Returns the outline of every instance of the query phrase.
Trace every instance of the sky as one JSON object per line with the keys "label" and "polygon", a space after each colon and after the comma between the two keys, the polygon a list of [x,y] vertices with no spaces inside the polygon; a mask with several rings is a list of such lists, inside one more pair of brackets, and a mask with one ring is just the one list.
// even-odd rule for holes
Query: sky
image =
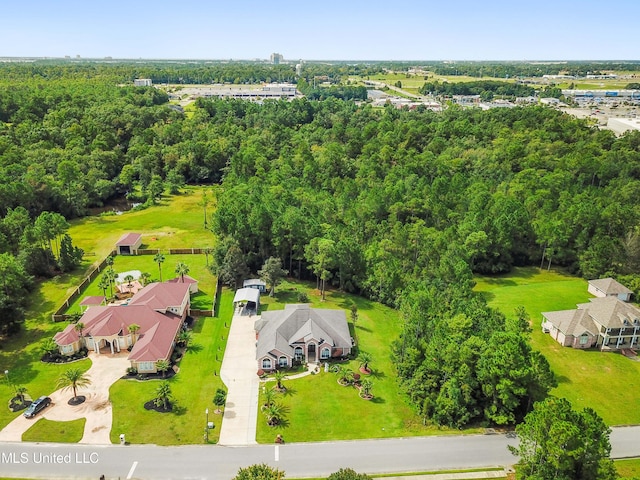
{"label": "sky", "polygon": [[49,57],[80,56],[84,58],[225,59],[243,60],[267,59],[273,51],[281,54],[288,60],[640,60],[640,0],[618,0],[610,4],[599,0],[385,0],[282,0],[261,1],[247,0],[149,0],[0,0],[0,57]]}

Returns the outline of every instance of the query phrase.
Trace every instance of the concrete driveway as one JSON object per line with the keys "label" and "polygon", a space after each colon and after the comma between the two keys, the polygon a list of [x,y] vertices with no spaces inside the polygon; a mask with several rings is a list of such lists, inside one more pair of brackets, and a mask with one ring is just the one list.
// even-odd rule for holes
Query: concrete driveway
{"label": "concrete driveway", "polygon": [[219,442],[222,445],[255,445],[259,380],[257,375],[255,321],[260,317],[240,314],[238,309],[233,316],[226,348],[220,373],[222,380],[228,389]]}
{"label": "concrete driveway", "polygon": [[128,351],[113,355],[107,354],[97,355],[92,352],[89,356],[93,363],[87,373],[92,383],[87,387],[78,390],[78,395],[86,396],[86,401],[79,405],[75,406],[68,405],[68,401],[73,395],[72,390],[57,390],[51,394],[52,404],[34,418],[28,419],[20,415],[0,431],[0,441],[21,441],[23,433],[29,429],[39,418],[44,418],[54,421],[69,421],[81,418],[86,418],[84,433],[80,443],[89,444],[110,444],[110,433],[112,425],[112,408],[109,399],[109,389],[111,385],[126,373],[126,368],[131,365],[127,360]]}

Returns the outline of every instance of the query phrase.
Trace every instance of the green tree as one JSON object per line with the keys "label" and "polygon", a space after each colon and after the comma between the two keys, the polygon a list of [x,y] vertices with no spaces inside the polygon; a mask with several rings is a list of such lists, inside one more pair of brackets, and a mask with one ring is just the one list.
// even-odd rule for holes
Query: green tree
{"label": "green tree", "polygon": [[149,284],[151,280],[151,274],[147,272],[142,272],[140,276],[140,281],[142,282],[143,286],[145,286]]}
{"label": "green tree", "polygon": [[62,373],[58,379],[56,388],[60,388],[63,390],[72,389],[73,393],[72,401],[77,399],[77,389],[89,386],[92,383],[88,375],[77,368],[71,368]]}
{"label": "green tree", "polygon": [[286,379],[286,373],[280,370],[276,370],[274,373],[274,379],[276,382],[276,388],[280,391],[284,390],[285,388],[282,382]]}
{"label": "green tree", "polygon": [[162,264],[165,260],[165,256],[162,253],[158,253],[154,255],[153,260],[158,266],[160,282],[162,282]]}
{"label": "green tree", "polygon": [[269,426],[275,426],[279,424],[282,420],[284,416],[284,407],[276,403],[272,403],[262,409],[263,414],[266,418]]}
{"label": "green tree", "polygon": [[340,468],[338,471],[331,474],[327,477],[327,480],[371,480],[371,477],[365,474],[361,474],[356,472],[350,468]]}
{"label": "green tree", "polygon": [[103,295],[106,299],[106,292],[110,285],[110,282],[106,274],[103,274],[100,278],[98,285],[98,289],[99,288],[103,291]]}
{"label": "green tree", "polygon": [[312,239],[305,249],[305,258],[311,263],[309,267],[317,277],[323,301],[325,299],[325,293],[326,281],[331,278],[331,273],[330,269],[333,267],[335,242],[330,239],[317,237]]}
{"label": "green tree", "polygon": [[231,480],[284,480],[286,474],[282,471],[264,464],[255,464],[250,466],[241,468],[239,469],[237,475]]}
{"label": "green tree", "polygon": [[184,284],[184,276],[188,274],[190,270],[188,265],[182,262],[178,262],[176,265],[175,269],[175,273],[180,276],[182,284],[183,282]]}
{"label": "green tree", "polygon": [[511,453],[520,457],[517,479],[543,479],[552,478],[565,479],[604,480],[618,478],[613,462],[609,457],[611,448],[609,440],[610,430],[599,416],[590,407],[578,412],[574,411],[567,400],[551,397],[544,401],[536,403],[534,408],[516,428],[520,442],[518,447],[509,446]]}
{"label": "green tree", "polygon": [[371,371],[369,367],[369,365],[373,358],[371,354],[367,352],[361,351],[357,359],[359,362],[360,366],[360,370],[366,373],[370,373]]}
{"label": "green tree", "polygon": [[141,327],[137,323],[133,323],[127,326],[127,328],[131,335],[132,345],[136,345],[135,344],[137,338],[137,334]]}
{"label": "green tree", "polygon": [[157,360],[156,365],[157,371],[161,372],[163,376],[163,378],[166,378],[166,372],[170,369],[170,365],[169,361],[165,360]]}
{"label": "green tree", "polygon": [[132,284],[134,277],[130,274],[129,274],[124,277],[124,282],[127,282],[127,285],[129,289],[129,292],[131,292]]}
{"label": "green tree", "polygon": [[80,342],[82,346],[84,342],[83,337],[83,333],[85,326],[84,322],[79,321],[74,325],[74,329],[78,334],[80,341]]}
{"label": "green tree", "polygon": [[221,388],[218,388],[214,397],[213,400],[214,405],[216,405],[218,413],[225,405],[226,401],[226,397],[227,395],[225,390]]}
{"label": "green tree", "polygon": [[270,285],[270,291],[269,296],[273,297],[275,292],[275,288],[280,282],[282,278],[285,278],[288,272],[282,268],[282,262],[280,258],[274,257],[269,257],[263,265],[262,269],[258,271],[260,278]]}
{"label": "green tree", "polygon": [[73,246],[71,238],[68,234],[65,234],[60,242],[58,265],[63,272],[70,272],[81,264],[84,253],[82,249],[76,246]]}
{"label": "green tree", "polygon": [[173,397],[170,385],[168,381],[164,381],[155,389],[155,397],[153,401],[156,406],[165,410],[169,410],[171,408],[171,404]]}

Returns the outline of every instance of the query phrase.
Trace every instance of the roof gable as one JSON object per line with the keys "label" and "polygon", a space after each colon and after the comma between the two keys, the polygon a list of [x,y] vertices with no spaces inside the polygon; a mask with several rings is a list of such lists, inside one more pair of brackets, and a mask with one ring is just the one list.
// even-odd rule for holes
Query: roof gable
{"label": "roof gable", "polygon": [[338,348],[351,348],[351,338],[344,310],[315,309],[305,304],[290,304],[285,306],[285,310],[263,312],[260,320],[256,322],[256,327],[259,332],[257,351],[257,358],[260,358],[276,348],[293,356],[293,343],[306,343],[310,341],[315,341],[319,343],[326,343]]}
{"label": "roof gable", "polygon": [[138,241],[142,241],[141,240],[142,235],[137,233],[127,233],[122,235],[118,241],[117,240],[116,246],[128,246],[135,245]]}
{"label": "roof gable", "polygon": [[634,293],[629,289],[614,279],[609,277],[610,278],[598,279],[590,280],[588,283],[593,286],[607,295],[628,294]]}
{"label": "roof gable", "polygon": [[145,305],[157,310],[165,310],[169,307],[176,307],[182,305],[183,301],[189,294],[189,283],[165,283],[153,283],[146,286],[136,293],[129,302],[129,306],[141,305]]}

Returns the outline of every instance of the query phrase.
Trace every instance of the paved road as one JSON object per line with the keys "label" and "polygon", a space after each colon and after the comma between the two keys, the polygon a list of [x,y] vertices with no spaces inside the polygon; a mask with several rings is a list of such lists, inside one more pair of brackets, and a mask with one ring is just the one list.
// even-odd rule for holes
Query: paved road
{"label": "paved road", "polygon": [[[284,470],[288,477],[317,477],[326,476],[342,467],[350,467],[362,473],[385,473],[460,468],[469,468],[510,465],[516,460],[507,450],[507,445],[516,443],[517,439],[499,435],[469,435],[356,441],[234,447],[214,446],[161,447],[151,446],[105,446],[11,443],[0,443],[0,473],[9,476],[25,476],[41,478],[97,478],[103,473],[107,478],[136,479],[197,479],[230,480],[240,467],[263,462]],[[640,426],[615,428],[611,437],[614,458],[640,456]]]}

